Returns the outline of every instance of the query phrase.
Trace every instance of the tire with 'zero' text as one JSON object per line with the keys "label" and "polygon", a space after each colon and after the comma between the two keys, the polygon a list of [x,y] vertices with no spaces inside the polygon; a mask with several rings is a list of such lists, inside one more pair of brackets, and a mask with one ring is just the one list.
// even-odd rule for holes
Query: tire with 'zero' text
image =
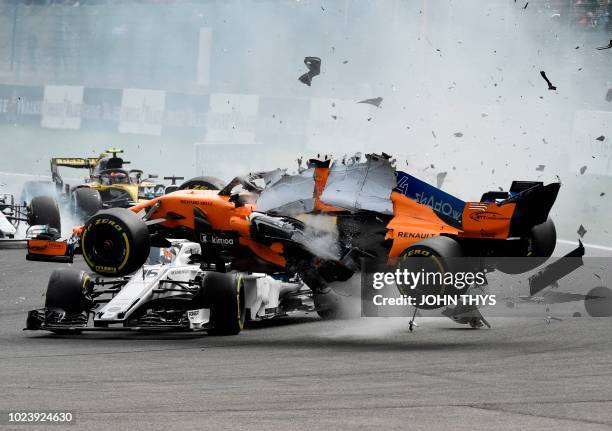
{"label": "tire with 'zero' text", "polygon": [[145,223],[140,217],[130,210],[121,208],[115,208],[99,212],[88,220],[83,227],[81,238],[81,248],[83,256],[87,264],[93,271],[106,276],[121,276],[132,273],[141,267],[148,258],[150,249],[150,238],[148,229]]}

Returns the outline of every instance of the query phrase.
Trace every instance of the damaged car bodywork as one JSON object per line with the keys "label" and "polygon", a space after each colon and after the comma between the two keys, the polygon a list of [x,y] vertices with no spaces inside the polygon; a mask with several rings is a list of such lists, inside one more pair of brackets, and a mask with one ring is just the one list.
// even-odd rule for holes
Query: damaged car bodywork
{"label": "damaged car bodywork", "polygon": [[[479,202],[464,202],[403,172],[396,171],[389,156],[371,154],[362,163],[355,158],[348,162],[310,160],[306,169],[295,175],[287,175],[281,171],[253,174],[236,178],[220,191],[184,189],[138,204],[128,209],[113,209],[100,212],[89,219],[72,240],[68,253],[80,250],[91,269],[103,275],[116,276],[133,272],[143,264],[151,245],[163,245],[168,238],[183,238],[202,244],[201,262],[211,268],[223,271],[229,268],[255,272],[297,274],[315,291],[324,290],[329,282],[347,280],[357,271],[362,258],[382,258],[394,265],[398,260],[415,255],[431,257],[443,262],[446,258],[459,256],[485,258],[479,265],[496,266],[495,258],[503,256],[530,256],[535,258],[529,268],[497,268],[510,272],[522,272],[538,265],[552,254],[556,238],[554,225],[547,217],[561,186],[557,183],[523,182],[515,181],[508,192],[486,192]],[[50,260],[30,248],[29,259]]]}

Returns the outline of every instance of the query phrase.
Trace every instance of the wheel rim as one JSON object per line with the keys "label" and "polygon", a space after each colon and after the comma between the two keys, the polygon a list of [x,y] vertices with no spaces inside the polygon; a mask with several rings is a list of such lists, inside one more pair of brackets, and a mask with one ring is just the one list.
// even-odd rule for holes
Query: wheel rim
{"label": "wheel rim", "polygon": [[98,225],[95,235],[87,235],[86,231],[82,238],[82,246],[85,259],[95,267],[112,268],[115,270],[121,269],[125,264],[126,259],[129,252],[129,244],[126,237],[117,231],[116,228],[109,225]]}

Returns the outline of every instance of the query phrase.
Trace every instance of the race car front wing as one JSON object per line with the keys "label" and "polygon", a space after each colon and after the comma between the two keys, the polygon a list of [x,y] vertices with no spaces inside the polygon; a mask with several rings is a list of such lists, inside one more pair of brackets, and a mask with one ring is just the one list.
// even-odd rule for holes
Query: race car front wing
{"label": "race car front wing", "polygon": [[98,322],[94,319],[93,326],[89,326],[89,312],[75,313],[67,313],[62,310],[47,307],[28,311],[25,330],[43,330],[61,333],[77,333],[85,331],[98,331],[102,332],[119,331],[197,331],[210,329],[210,309],[189,310],[185,319],[174,321],[166,321],[155,316],[143,316],[140,320],[117,322],[117,325],[110,325],[106,322]]}

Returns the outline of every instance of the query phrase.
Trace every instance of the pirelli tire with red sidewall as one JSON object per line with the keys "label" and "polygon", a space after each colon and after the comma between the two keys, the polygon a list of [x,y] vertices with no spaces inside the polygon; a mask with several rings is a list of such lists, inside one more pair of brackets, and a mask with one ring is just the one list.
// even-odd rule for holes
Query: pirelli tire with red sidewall
{"label": "pirelli tire with red sidewall", "polygon": [[[461,271],[462,266],[462,258],[466,256],[459,242],[452,238],[444,236],[435,236],[419,241],[408,247],[401,253],[398,259],[397,265],[402,270],[406,269],[413,272],[422,272],[441,273],[443,278],[446,273],[453,273]],[[411,296],[416,297],[416,303],[420,304],[420,297],[424,295],[456,295],[466,292],[461,289],[457,289],[454,285],[450,285],[434,283],[427,283],[429,284],[416,286],[414,289],[403,289],[399,286],[401,293]],[[417,308],[426,309],[434,309],[442,307],[444,305],[419,305]]]}
{"label": "pirelli tire with red sidewall", "polygon": [[143,265],[149,255],[150,247],[150,238],[148,229],[145,223],[140,217],[130,210],[121,208],[113,208],[99,212],[88,220],[83,227],[80,244],[83,256],[88,266],[96,273],[107,276],[121,276],[129,274],[135,271]]}

